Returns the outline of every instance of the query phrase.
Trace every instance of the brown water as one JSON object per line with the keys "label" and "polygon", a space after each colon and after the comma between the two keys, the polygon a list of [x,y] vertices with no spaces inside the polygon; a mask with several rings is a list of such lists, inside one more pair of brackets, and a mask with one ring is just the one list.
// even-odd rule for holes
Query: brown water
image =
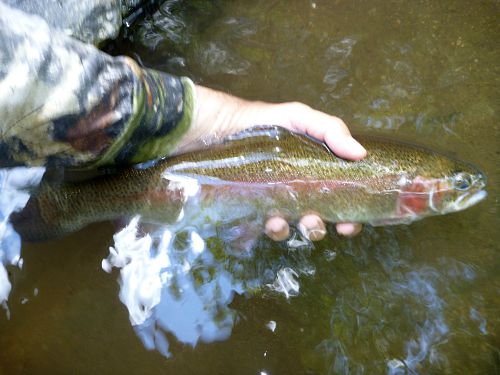
{"label": "brown water", "polygon": [[[202,282],[229,280],[230,289],[259,290],[223,303],[215,291],[202,301],[218,304],[210,318],[226,331],[216,342],[207,338],[193,347],[170,330],[159,308],[149,332],[167,332],[169,359],[157,350],[147,350],[130,323],[128,311],[119,299],[118,272],[105,273],[100,266],[113,244],[114,225],[98,223],[63,239],[39,244],[22,244],[23,269],[9,267],[13,289],[9,301],[10,321],[0,314],[0,374],[60,373],[271,374],[417,373],[422,374],[500,374],[500,300],[499,169],[500,7],[497,1],[456,2],[452,1],[266,1],[168,1],[153,19],[146,20],[112,51],[139,57],[144,65],[190,76],[196,82],[248,98],[276,101],[297,100],[342,117],[354,132],[388,134],[452,152],[481,166],[488,177],[488,198],[475,207],[453,215],[427,219],[408,226],[367,228],[353,240],[331,234],[313,249],[291,250],[262,239],[252,259],[220,255],[216,235],[207,244],[214,258],[198,264]],[[261,285],[272,283],[278,271],[289,267],[297,273],[301,291],[290,299]],[[189,298],[181,313],[167,313],[173,325],[189,324]],[[154,336],[153,347],[161,349],[161,336]],[[277,324],[274,332],[266,326],[271,320]]]}

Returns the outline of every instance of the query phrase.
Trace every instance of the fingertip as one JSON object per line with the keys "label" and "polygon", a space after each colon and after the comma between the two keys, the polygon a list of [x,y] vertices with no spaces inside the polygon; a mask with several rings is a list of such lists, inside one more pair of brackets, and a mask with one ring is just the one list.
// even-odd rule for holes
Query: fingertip
{"label": "fingertip", "polygon": [[351,136],[348,141],[348,146],[352,147],[351,148],[352,153],[355,154],[353,157],[354,160],[358,160],[362,159],[367,156],[367,151],[364,147],[364,146],[359,143],[356,139]]}
{"label": "fingertip", "polygon": [[288,238],[290,233],[290,229],[288,223],[282,218],[278,216],[274,216],[267,220],[265,227],[265,234],[270,238],[275,241],[282,241]]}
{"label": "fingertip", "polygon": [[347,159],[356,161],[364,158],[367,154],[366,149],[355,139],[349,135],[344,137],[329,133],[325,134],[325,142],[330,149],[338,156]]}
{"label": "fingertip", "polygon": [[324,223],[318,215],[314,214],[307,214],[302,217],[299,222],[298,228],[302,235],[312,241],[319,241],[323,239],[326,235],[327,231]]}
{"label": "fingertip", "polygon": [[362,229],[362,225],[357,223],[337,223],[336,227],[337,233],[344,236],[351,237],[357,235],[361,230]]}

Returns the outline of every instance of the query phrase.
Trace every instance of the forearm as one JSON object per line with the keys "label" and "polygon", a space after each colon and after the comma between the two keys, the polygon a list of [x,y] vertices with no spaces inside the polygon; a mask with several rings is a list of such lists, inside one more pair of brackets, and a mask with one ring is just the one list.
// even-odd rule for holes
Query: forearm
{"label": "forearm", "polygon": [[43,20],[12,9],[0,3],[0,112],[3,116],[0,126],[0,164],[6,166],[19,164],[38,165],[54,164],[75,167],[94,167],[105,164],[128,163],[140,162],[172,152],[177,142],[190,127],[193,110],[193,84],[187,79],[181,79],[158,72],[140,68],[133,60],[126,58],[113,58],[90,46],[81,43],[57,31],[52,30]]}

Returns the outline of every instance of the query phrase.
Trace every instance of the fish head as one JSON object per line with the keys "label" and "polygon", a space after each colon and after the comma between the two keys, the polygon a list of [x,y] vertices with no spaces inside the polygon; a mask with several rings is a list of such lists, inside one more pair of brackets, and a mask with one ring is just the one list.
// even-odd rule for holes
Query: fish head
{"label": "fish head", "polygon": [[427,176],[423,176],[419,175],[403,184],[401,189],[399,203],[399,211],[402,216],[421,216],[440,215],[460,211],[475,205],[486,197],[488,193],[484,189],[486,185],[486,176],[476,167],[461,163],[457,169],[457,165],[446,173],[440,176],[433,175]]}
{"label": "fish head", "polygon": [[440,193],[441,194],[440,198],[433,199],[434,202],[433,207],[439,213],[444,214],[463,210],[472,206],[484,199],[487,195],[487,193],[484,189],[486,185],[486,176],[480,170],[473,170],[471,171],[458,171],[446,179],[442,193],[438,192],[438,198]]}

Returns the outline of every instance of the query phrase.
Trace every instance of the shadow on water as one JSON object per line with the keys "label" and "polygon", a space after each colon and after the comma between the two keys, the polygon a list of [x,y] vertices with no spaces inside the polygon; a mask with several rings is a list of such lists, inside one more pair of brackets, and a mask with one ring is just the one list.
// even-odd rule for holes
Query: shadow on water
{"label": "shadow on water", "polygon": [[407,226],[365,229],[357,238],[346,239],[331,235],[313,247],[296,235],[291,243],[275,244],[260,238],[251,254],[237,254],[228,247],[236,228],[225,228],[224,233],[187,230],[175,234],[167,227],[141,225],[140,221],[129,222],[111,239],[116,228],[110,224],[94,225],[67,238],[42,244],[21,244],[5,220],[9,211],[22,206],[28,197],[17,194],[21,185],[1,172],[2,261],[7,267],[0,269],[1,286],[8,276],[13,286],[0,289],[0,298],[9,293],[10,320],[0,317],[0,372],[13,373],[109,373],[124,372],[198,374],[222,373],[265,374],[435,374],[492,374],[500,372],[500,298],[498,214],[498,128],[498,3],[492,2],[470,5],[450,1],[409,3],[373,1],[255,2],[251,7],[245,2],[166,1],[154,16],[143,21],[128,39],[119,42],[112,53],[126,53],[139,57],[144,65],[192,77],[194,81],[250,98],[276,100],[300,100],[344,118],[355,131],[392,134],[449,150],[474,162],[480,161],[489,179],[489,197],[479,206],[455,215],[433,218]]}

